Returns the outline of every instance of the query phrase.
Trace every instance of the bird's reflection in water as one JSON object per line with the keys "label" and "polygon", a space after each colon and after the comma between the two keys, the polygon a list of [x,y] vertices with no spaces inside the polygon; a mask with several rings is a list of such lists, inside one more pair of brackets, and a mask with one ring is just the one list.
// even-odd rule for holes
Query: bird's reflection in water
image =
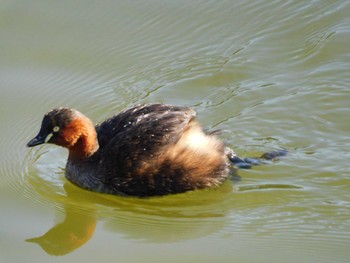
{"label": "bird's reflection in water", "polygon": [[[218,189],[204,190],[184,194],[148,199],[130,198],[94,193],[80,189],[69,183],[65,184],[67,199],[74,200],[74,204],[67,202],[64,206],[65,216],[64,220],[55,225],[42,236],[28,239],[26,241],[40,245],[45,252],[51,255],[65,255],[72,252],[82,246],[91,239],[95,231],[97,220],[104,220],[108,231],[120,233],[127,239],[153,243],[171,243],[205,236],[216,232],[225,227],[228,219],[227,214],[232,208],[230,198],[232,194],[232,182],[227,182]],[[80,209],[82,205],[85,209]]]}
{"label": "bird's reflection in water", "polygon": [[63,207],[64,215],[64,219],[55,225],[44,234],[38,237],[30,238],[25,241],[38,244],[47,254],[59,256],[70,253],[83,245],[91,239],[95,231],[96,225],[96,214],[95,201],[90,199],[95,197],[87,191],[80,189],[68,182],[64,183],[64,190],[67,196],[63,198],[64,204],[60,203]]}
{"label": "bird's reflection in water", "polygon": [[94,233],[96,225],[96,220],[94,215],[90,213],[83,214],[72,211],[69,207],[65,212],[66,212],[64,221],[59,223],[53,227],[43,235],[35,238],[31,238],[26,240],[28,242],[36,243],[40,245],[44,251],[51,255],[64,255],[69,253],[80,247],[90,240]]}

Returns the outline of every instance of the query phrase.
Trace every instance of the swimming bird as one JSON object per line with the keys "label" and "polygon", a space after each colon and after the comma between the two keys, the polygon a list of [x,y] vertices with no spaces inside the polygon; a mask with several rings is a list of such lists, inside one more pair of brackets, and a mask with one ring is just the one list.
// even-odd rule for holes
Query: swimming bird
{"label": "swimming bird", "polygon": [[44,115],[39,133],[26,146],[31,147],[46,143],[55,144],[67,148],[69,153],[65,173],[67,179],[82,188],[98,192],[121,195],[143,197],[180,193],[192,190],[218,186],[224,182],[229,175],[229,157],[234,155],[214,133],[206,133],[196,118],[196,112],[190,107],[175,106],[162,104],[143,104],[128,109],[114,116],[95,126],[90,119],[77,110],[63,107],[54,109]]}

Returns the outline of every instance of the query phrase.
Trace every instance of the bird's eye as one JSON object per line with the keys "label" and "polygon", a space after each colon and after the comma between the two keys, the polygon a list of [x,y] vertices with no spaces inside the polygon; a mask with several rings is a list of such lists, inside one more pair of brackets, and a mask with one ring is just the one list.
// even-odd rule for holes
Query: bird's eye
{"label": "bird's eye", "polygon": [[59,126],[56,126],[53,128],[53,132],[57,132],[61,129],[60,128]]}

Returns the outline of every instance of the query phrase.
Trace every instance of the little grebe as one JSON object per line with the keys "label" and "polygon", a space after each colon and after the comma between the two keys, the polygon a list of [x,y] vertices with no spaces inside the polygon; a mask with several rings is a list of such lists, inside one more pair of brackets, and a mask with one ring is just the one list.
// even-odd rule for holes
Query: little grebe
{"label": "little grebe", "polygon": [[[229,165],[228,152],[223,143],[213,134],[205,133],[195,118],[196,114],[194,110],[188,107],[183,107],[160,104],[149,104],[136,106],[110,118],[100,124],[94,126],[91,120],[76,110],[68,108],[58,108],[50,111],[44,116],[39,134],[26,145],[31,147],[45,143],[52,143],[69,149],[69,155],[66,167],[66,176],[68,180],[82,188],[98,192],[141,197],[166,195],[192,190],[218,186],[229,176]],[[230,157],[234,156],[232,152]]]}

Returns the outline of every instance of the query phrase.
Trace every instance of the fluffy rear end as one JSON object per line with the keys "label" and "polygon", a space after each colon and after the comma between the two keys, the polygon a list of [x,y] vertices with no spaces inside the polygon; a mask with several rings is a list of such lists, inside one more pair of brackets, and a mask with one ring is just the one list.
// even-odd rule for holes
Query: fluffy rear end
{"label": "fluffy rear end", "polygon": [[197,121],[193,120],[189,124],[177,144],[169,148],[166,152],[166,161],[172,165],[181,167],[184,171],[184,181],[197,188],[201,188],[215,186],[219,185],[227,176],[228,172],[227,158],[225,154],[225,149],[223,143],[215,135],[208,135],[204,133],[202,128]]}
{"label": "fluffy rear end", "polygon": [[178,193],[198,189],[218,186],[228,177],[228,165],[223,143],[214,135],[208,135],[204,133],[202,127],[193,119],[188,125],[184,131],[178,142],[167,147],[167,149],[160,149],[159,155],[155,158],[151,158],[143,163],[138,170],[138,174],[144,182],[147,186],[144,193],[148,195],[163,195],[171,193]]}

